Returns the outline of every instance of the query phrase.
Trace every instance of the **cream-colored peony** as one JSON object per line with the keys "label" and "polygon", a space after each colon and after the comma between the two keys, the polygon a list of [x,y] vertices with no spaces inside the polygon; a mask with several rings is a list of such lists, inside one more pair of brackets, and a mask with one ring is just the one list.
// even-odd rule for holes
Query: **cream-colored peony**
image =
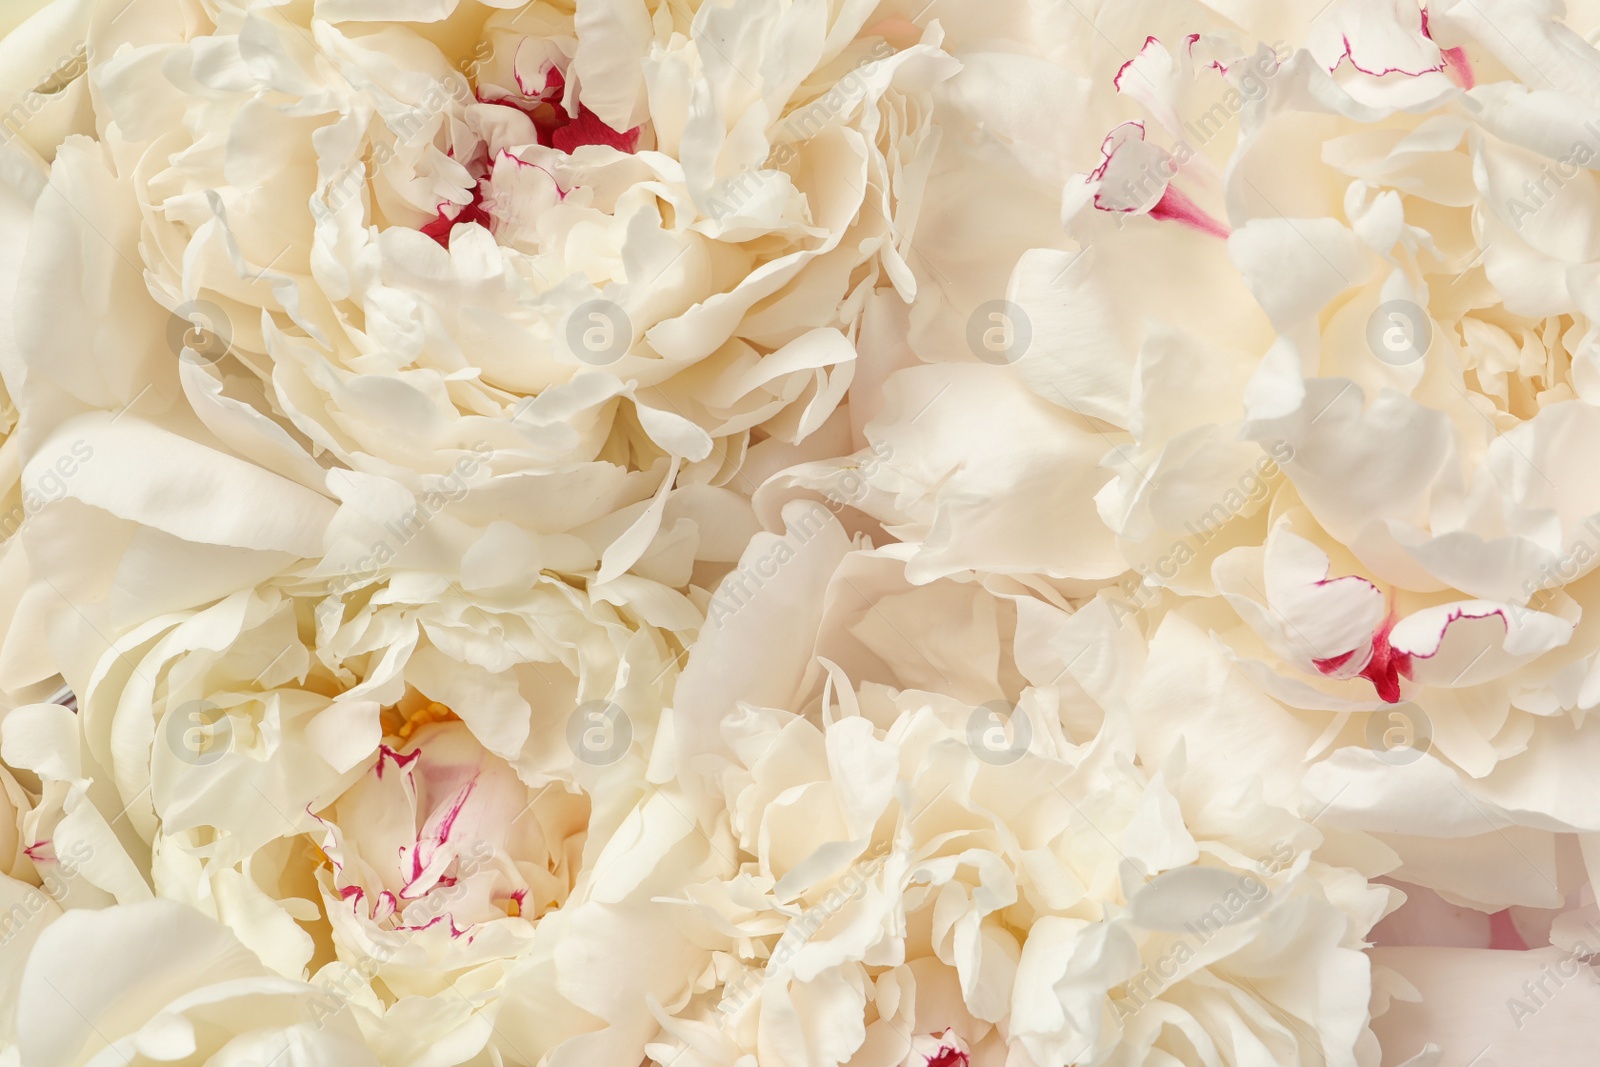
{"label": "cream-colored peony", "polygon": [[188,610],[295,568],[358,585],[395,571],[452,572],[501,519],[535,538],[571,533],[588,547],[543,561],[608,582],[632,572],[682,588],[698,563],[731,565],[754,527],[736,479],[751,441],[801,442],[837,412],[853,373],[861,308],[879,290],[916,291],[905,257],[937,131],[930,121],[934,89],[955,69],[937,30],[847,7],[550,6],[229,4],[201,14],[155,0],[112,6],[58,1],[7,38],[8,55],[84,45],[22,137],[0,149],[6,253],[4,378],[18,393],[23,484],[45,502],[25,539],[47,573],[22,587],[15,635],[0,658],[0,685],[21,692],[166,610]]}
{"label": "cream-colored peony", "polygon": [[[1592,0],[884,3],[442,0],[24,0],[0,26],[0,490],[0,668],[0,1065],[200,1061],[552,1067],[874,1067],[1468,1063],[1567,1064],[1583,1054],[1593,934],[1600,658],[1599,422],[1600,4]],[[66,679],[79,707],[38,703]]]}
{"label": "cream-colored peony", "polygon": [[[17,205],[7,241],[27,239],[19,289],[3,298],[30,372],[28,463],[52,433],[88,434],[75,420],[118,419],[107,451],[145,453],[132,438],[154,423],[179,451],[201,444],[301,486],[257,485],[298,533],[222,542],[220,530],[167,531],[199,542],[326,557],[331,572],[360,570],[370,546],[318,545],[317,514],[361,491],[421,498],[469,462],[474,504],[435,508],[480,529],[505,511],[537,532],[566,531],[622,513],[633,538],[605,557],[604,578],[627,571],[658,533],[679,542],[696,534],[660,525],[667,495],[729,482],[753,439],[804,440],[837,409],[852,378],[860,307],[881,287],[915,295],[906,255],[938,129],[930,123],[933,91],[957,66],[939,47],[940,30],[872,17],[871,5],[807,5],[527,4],[228,4],[201,12],[160,0],[101,6],[60,1],[31,19],[17,43],[80,36],[88,43],[67,89],[89,117],[8,153],[0,179]],[[727,495],[700,525],[740,525],[739,503]],[[68,494],[129,519],[129,509],[74,485]]]}
{"label": "cream-colored peony", "polygon": [[[221,922],[272,971],[352,1005],[352,1017],[385,1063],[460,1063],[495,1049],[502,1062],[638,1062],[651,1023],[636,1008],[646,994],[670,1001],[689,982],[694,946],[652,918],[651,897],[722,866],[674,801],[645,779],[646,760],[684,642],[700,621],[698,611],[676,592],[633,578],[632,604],[610,605],[557,578],[516,572],[510,546],[470,574],[470,590],[441,578],[392,582],[337,595],[287,583],[243,591],[201,610],[171,613],[127,635],[76,681],[81,711],[43,704],[15,710],[3,721],[4,759],[45,783],[27,832],[57,855],[84,856],[68,884],[88,907],[159,897],[183,903]],[[624,941],[651,946],[603,983],[582,953]],[[499,1020],[506,998],[541,1005]]]}
{"label": "cream-colored peony", "polygon": [[[1132,709],[1141,734],[1167,746],[1185,737],[1194,766],[1243,763],[1331,824],[1382,832],[1408,861],[1407,878],[1486,908],[1561,905],[1552,832],[1593,832],[1597,638],[1592,570],[1600,555],[1589,455],[1596,446],[1594,229],[1600,137],[1595,5],[1338,0],[1332,4],[1230,9],[1232,25],[1207,4],[1092,9],[1093,34],[1015,40],[1016,64],[967,63],[951,83],[942,118],[971,165],[936,168],[916,271],[945,282],[908,312],[904,340],[888,342],[881,404],[852,406],[853,435],[835,455],[806,454],[756,496],[766,526],[791,495],[836,495],[851,478],[850,528],[902,540],[914,581],[964,573],[1051,576],[1073,598],[1100,592],[1106,610],[1159,647]],[[957,190],[986,181],[1008,190],[974,243]],[[1003,100],[1036,101],[1047,92],[1083,103],[1046,128]],[[1462,871],[1486,845],[1508,861]],[[1189,711],[1174,694],[1193,693],[1206,715]]]}
{"label": "cream-colored peony", "polygon": [[[651,1053],[657,1063],[900,1064],[1376,1063],[1377,1048],[1367,1031],[1369,978],[1363,936],[1388,908],[1389,892],[1348,865],[1379,873],[1393,856],[1367,837],[1325,834],[1265,795],[1259,778],[1191,772],[1181,743],[1163,750],[1141,747],[1126,715],[1127,686],[1140,670],[1136,645],[1111,656],[1108,612],[1068,613],[1049,589],[1003,579],[909,585],[904,552],[856,547],[818,504],[791,503],[784,535],[759,536],[744,561],[753,567],[787,541],[796,556],[694,649],[673,706],[684,765],[700,772],[738,852],[737,875],[687,886],[676,904],[680,922],[714,953],[692,1003],[666,1020]],[[748,685],[730,667],[760,649],[764,684]]]}

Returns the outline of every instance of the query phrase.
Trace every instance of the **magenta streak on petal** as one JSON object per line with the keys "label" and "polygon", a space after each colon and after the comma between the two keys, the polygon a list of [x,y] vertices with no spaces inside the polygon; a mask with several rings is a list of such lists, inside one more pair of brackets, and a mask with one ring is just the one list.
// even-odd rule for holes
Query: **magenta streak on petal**
{"label": "magenta streak on petal", "polygon": [[1153,36],[1148,36],[1137,55],[1120,66],[1113,79],[1113,86],[1121,92],[1121,82],[1123,75],[1144,52],[1146,48],[1158,43],[1157,38]]}
{"label": "magenta streak on petal", "polygon": [[525,161],[515,155],[508,149],[502,149],[499,156],[509,159],[520,167],[523,167],[540,170],[549,176],[558,193],[558,198],[564,201],[570,190],[563,190],[556,176],[547,169],[539,165]]}
{"label": "magenta streak on petal", "polygon": [[1163,194],[1149,213],[1151,218],[1180,222],[1202,232],[1225,239],[1231,234],[1228,228],[1201,209],[1192,199],[1169,183]]}
{"label": "magenta streak on petal", "polygon": [[[1412,654],[1395,651],[1390,644],[1389,636],[1398,620],[1392,612],[1373,635],[1370,653],[1357,676],[1367,678],[1373,685],[1379,698],[1389,703],[1400,703],[1400,678],[1412,679]],[[1336,657],[1312,660],[1315,667],[1325,675],[1334,675],[1347,665],[1355,652],[1350,652]]]}
{"label": "magenta streak on petal", "polygon": [[438,843],[443,844],[447,842],[452,828],[461,811],[476,785],[477,778],[473,778],[459,793],[439,830]]}
{"label": "magenta streak on petal", "polygon": [[[1201,35],[1197,33],[1190,33],[1186,38],[1188,55],[1193,59],[1193,46],[1201,40]],[[1206,66],[1217,70],[1225,77],[1228,72],[1228,66],[1217,60],[1213,59]]]}
{"label": "magenta streak on petal", "polygon": [[565,85],[564,76],[552,66],[546,73],[546,88],[541,94],[528,94],[519,81],[519,88],[531,103],[525,104],[509,98],[487,99],[480,94],[477,98],[480,103],[509,107],[522,112],[534,125],[538,144],[570,154],[578,147],[593,144],[605,144],[630,155],[637,150],[639,127],[618,131],[606,124],[592,111],[580,102],[577,117],[571,116],[560,106],[559,99]]}
{"label": "magenta streak on petal", "polygon": [[341,900],[349,900],[353,897],[359,901],[364,896],[364,892],[360,887],[353,885],[348,885],[341,888],[339,892]]}
{"label": "magenta streak on petal", "polygon": [[[1229,235],[1228,228],[1205,212],[1193,200],[1170,184],[1169,178],[1161,196],[1148,213],[1153,219],[1176,221],[1192,227],[1205,233],[1226,239]],[[1088,175],[1090,181],[1102,182],[1120,143],[1117,132],[1125,126],[1136,128],[1136,140],[1145,140],[1145,125],[1138,120],[1120,124],[1111,131],[1102,142],[1102,163]],[[1102,203],[1100,195],[1096,193],[1092,205],[1098,210],[1116,213],[1132,213],[1139,209],[1131,207],[1112,207]]]}
{"label": "magenta streak on petal", "polygon": [[[426,889],[420,894],[411,892],[416,884],[431,867],[442,846],[448,843],[451,831],[465,804],[475,788],[477,779],[473,778],[457,793],[435,834],[426,839],[419,838],[412,852],[411,877],[401,891],[402,898],[411,899],[427,893]],[[424,859],[423,851],[426,846],[427,854]]]}
{"label": "magenta streak on petal", "polygon": [[375,765],[376,776],[381,780],[383,776],[384,761],[386,757],[392,760],[398,768],[406,768],[416,761],[420,754],[420,749],[403,756],[386,744],[380,744],[379,758]]}
{"label": "magenta streak on petal", "polygon": [[[475,183],[470,202],[466,205],[458,205],[448,201],[437,206],[436,218],[420,228],[420,232],[432,238],[448,250],[451,231],[459,224],[476,224],[488,229],[491,219],[483,207],[485,178],[479,178]],[[451,208],[458,209],[453,215],[447,212]]]}
{"label": "magenta streak on petal", "polygon": [[[1475,76],[1464,49],[1460,47],[1441,48],[1444,70],[1461,89],[1472,89],[1475,84]],[[1425,6],[1421,12],[1421,33],[1432,42],[1428,11]]]}
{"label": "magenta streak on petal", "polygon": [[1136,127],[1139,132],[1138,139],[1142,141],[1145,137],[1145,127],[1143,122],[1136,120],[1119,124],[1110,131],[1103,140],[1100,149],[1102,153],[1102,162],[1097,168],[1089,173],[1088,177],[1094,181],[1102,181],[1115,153],[1115,147],[1109,147],[1116,138],[1117,131],[1124,126]]}
{"label": "magenta streak on petal", "polygon": [[1419,77],[1425,74],[1441,72],[1446,68],[1447,62],[1442,58],[1440,64],[1417,71],[1409,71],[1402,68],[1386,68],[1382,70],[1368,70],[1356,62],[1352,53],[1352,46],[1347,35],[1342,37],[1344,51],[1328,69],[1332,73],[1345,59],[1349,59],[1353,68],[1362,73],[1377,77],[1393,74],[1400,74],[1410,77]]}
{"label": "magenta streak on petal", "polygon": [[465,929],[456,927],[453,920],[453,915],[446,913],[434,917],[423,924],[406,925],[402,924],[395,926],[395,930],[414,931],[428,930],[442,920],[448,920],[451,938],[454,939],[466,936],[475,924],[471,924]]}
{"label": "magenta streak on petal", "polygon": [[553,148],[569,154],[584,145],[603,144],[628,154],[636,152],[639,136],[639,127],[634,127],[626,131],[618,131],[603,122],[596,114],[580,103],[578,116],[555,130],[552,136]]}
{"label": "magenta streak on petal", "polygon": [[1331,675],[1335,674],[1344,668],[1354,656],[1357,650],[1352,650],[1337,656],[1313,660],[1314,664],[1326,675]]}
{"label": "magenta streak on petal", "polygon": [[934,1056],[926,1057],[926,1067],[965,1067],[970,1061],[969,1055],[949,1046],[945,1046],[940,1048]]}
{"label": "magenta streak on petal", "polygon": [[564,90],[565,78],[561,71],[552,64],[545,67],[545,87],[539,91],[530,91],[520,75],[517,61],[520,57],[521,48],[528,43],[529,38],[524,37],[519,43],[514,54],[512,67],[513,75],[519,90],[525,97],[548,100],[559,97]]}
{"label": "magenta streak on petal", "polygon": [[531,95],[523,81],[519,71],[519,63],[521,50],[530,40],[525,35],[518,43],[513,55],[511,67],[514,79],[520,92],[525,96]]}
{"label": "magenta streak on petal", "polygon": [[1459,47],[1440,50],[1444,60],[1445,71],[1457,85],[1463,89],[1472,89],[1475,84],[1475,76],[1464,49]]}
{"label": "magenta streak on petal", "polygon": [[338,847],[336,828],[329,822],[313,812],[308,804],[305,809],[308,815],[327,830],[329,846],[321,850],[331,863],[336,874],[342,872],[343,864],[333,855]]}
{"label": "magenta streak on petal", "polygon": [[1414,652],[1408,654],[1408,658],[1426,660],[1434,658],[1442,648],[1444,637],[1451,625],[1463,619],[1483,619],[1492,616],[1499,616],[1508,634],[1511,627],[1503,611],[1497,609],[1479,614],[1473,614],[1462,611],[1453,611],[1440,628],[1438,641],[1433,651],[1428,653]]}

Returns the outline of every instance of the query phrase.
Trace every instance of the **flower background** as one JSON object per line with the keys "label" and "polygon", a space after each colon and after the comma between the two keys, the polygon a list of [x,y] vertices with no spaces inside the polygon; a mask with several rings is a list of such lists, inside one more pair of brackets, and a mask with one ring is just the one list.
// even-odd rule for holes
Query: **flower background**
{"label": "flower background", "polygon": [[281,0],[11,0],[0,23],[0,1064],[473,1067],[1170,1067],[1565,1067],[1590,1061],[1600,1026],[1600,722],[1600,7],[1592,0]]}

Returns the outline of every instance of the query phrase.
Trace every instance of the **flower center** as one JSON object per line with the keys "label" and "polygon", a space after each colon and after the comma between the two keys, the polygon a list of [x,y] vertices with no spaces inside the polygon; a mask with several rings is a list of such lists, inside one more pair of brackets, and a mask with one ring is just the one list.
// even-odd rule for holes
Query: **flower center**
{"label": "flower center", "polygon": [[[553,65],[546,69],[544,87],[530,91],[518,75],[518,93],[490,99],[479,93],[476,97],[481,104],[508,107],[526,116],[533,124],[537,144],[569,155],[585,145],[606,145],[630,155],[636,151],[639,139],[639,126],[626,131],[616,131],[580,102],[577,116],[570,115],[560,102],[566,85],[563,73]],[[449,202],[438,205],[436,218],[422,227],[420,231],[448,249],[452,231],[456,225],[475,224],[492,230],[493,216],[484,205],[489,194],[494,159],[514,146],[484,146],[469,166],[475,181],[470,200],[465,206]]]}
{"label": "flower center", "polygon": [[904,1062],[909,1067],[966,1067],[970,1062],[970,1056],[965,1043],[951,1027],[940,1031],[917,1036],[913,1039],[909,1054]]}
{"label": "flower center", "polygon": [[587,795],[556,782],[529,787],[506,762],[487,752],[447,705],[413,698],[389,713],[404,716],[381,748],[371,769],[316,818],[324,830],[319,853],[312,858],[329,869],[321,877],[329,893],[364,920],[388,930],[431,930],[472,941],[481,925],[509,918],[533,920],[564,904],[578,874],[591,811]]}
{"label": "flower center", "polygon": [[402,711],[403,720],[393,733],[402,740],[407,740],[421,727],[437,723],[459,721],[459,717],[448,706],[430,700],[426,705],[406,711]]}

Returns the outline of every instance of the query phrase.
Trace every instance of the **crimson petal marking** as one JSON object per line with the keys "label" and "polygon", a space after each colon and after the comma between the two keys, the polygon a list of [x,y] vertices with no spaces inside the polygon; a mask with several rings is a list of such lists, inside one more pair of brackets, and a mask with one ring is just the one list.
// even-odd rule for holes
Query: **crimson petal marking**
{"label": "crimson petal marking", "polygon": [[[585,145],[602,144],[632,155],[637,149],[640,127],[620,132],[603,122],[596,114],[580,103],[578,116],[574,118],[558,105],[565,86],[564,75],[552,65],[546,72],[546,87],[537,95],[529,94],[518,75],[517,82],[527,102],[507,97],[494,99],[477,96],[479,103],[512,108],[524,114],[534,125],[538,145],[568,154]],[[491,230],[492,217],[484,206],[489,173],[477,177],[470,202],[463,206],[449,202],[438,205],[436,218],[422,227],[421,231],[447,249],[455,225],[475,224]],[[524,165],[531,166],[502,148],[501,153]]]}
{"label": "crimson petal marking", "polygon": [[[434,917],[426,922],[419,924],[400,924],[395,927],[396,930],[407,931],[420,931],[430,929],[441,921],[448,921],[450,934],[452,939],[468,936],[476,924],[469,924],[465,929],[456,927],[451,913],[446,913]],[[470,945],[473,938],[469,935],[468,940]]]}
{"label": "crimson petal marking", "polygon": [[385,758],[392,760],[397,768],[404,770],[417,760],[421,754],[420,749],[415,750],[408,755],[402,755],[396,750],[385,744],[380,744],[379,758],[374,768],[377,776],[381,781],[383,774],[383,769]]}
{"label": "crimson petal marking", "polygon": [[[485,179],[479,179],[474,187],[471,201],[465,206],[448,203],[438,205],[436,218],[422,227],[420,232],[432,238],[447,250],[450,244],[450,236],[455,226],[461,224],[476,224],[488,228],[491,220],[487,211],[483,208]],[[458,208],[456,215],[447,214],[447,208]]]}
{"label": "crimson petal marking", "polygon": [[[1159,221],[1175,221],[1204,233],[1226,239],[1231,235],[1228,227],[1210,215],[1187,195],[1173,185],[1170,178],[1164,178],[1163,193],[1147,213],[1150,217]],[[1101,145],[1102,161],[1088,176],[1091,181],[1100,182],[1105,180],[1116,153],[1126,144],[1132,141],[1145,142],[1146,128],[1143,122],[1135,120],[1122,123],[1112,129],[1103,140]],[[1125,214],[1138,212],[1138,208],[1110,206],[1102,202],[1102,196],[1098,191],[1092,200],[1095,210]]]}
{"label": "crimson petal marking", "polygon": [[1148,214],[1152,219],[1176,221],[1205,233],[1225,239],[1230,236],[1229,228],[1205,212],[1192,199],[1169,183],[1163,194]]}
{"label": "crimson petal marking", "polygon": [[[1444,72],[1462,89],[1471,89],[1475,83],[1475,76],[1464,49],[1459,47],[1439,49],[1441,57],[1439,64],[1416,71],[1398,67],[1391,67],[1380,70],[1370,70],[1361,66],[1355,59],[1348,35],[1341,35],[1344,51],[1329,68],[1330,74],[1347,58],[1354,69],[1370,76],[1381,77],[1392,74],[1399,74],[1409,77],[1420,77],[1426,74]],[[1420,31],[1423,37],[1431,43],[1435,43],[1430,30],[1428,9],[1424,7],[1421,11]]]}
{"label": "crimson petal marking", "polygon": [[626,131],[618,131],[608,125],[585,106],[580,103],[578,117],[565,123],[555,130],[552,136],[552,148],[570,154],[577,148],[585,145],[604,144],[628,154],[636,152],[639,135],[639,126]]}
{"label": "crimson petal marking", "polygon": [[[1465,90],[1473,88],[1475,84],[1475,75],[1464,49],[1460,47],[1441,48],[1444,70],[1459,87]],[[1421,32],[1428,40],[1433,41],[1429,25],[1429,12],[1425,6],[1421,12]]]}
{"label": "crimson petal marking", "polygon": [[[1195,46],[1201,39],[1201,33],[1191,33],[1186,36],[1186,48],[1191,61],[1194,61],[1193,51]],[[1229,66],[1213,58],[1206,66],[1216,70],[1225,77],[1229,71]]]}
{"label": "crimson petal marking", "polygon": [[1410,77],[1420,77],[1424,74],[1442,72],[1446,65],[1443,60],[1436,66],[1425,68],[1419,71],[1412,71],[1397,67],[1392,67],[1381,70],[1370,70],[1360,65],[1355,59],[1352,53],[1352,46],[1348,35],[1341,35],[1345,50],[1329,68],[1330,73],[1338,68],[1341,63],[1348,59],[1355,70],[1374,77],[1381,77],[1391,74],[1400,74]]}
{"label": "crimson petal marking", "polygon": [[[454,824],[477,784],[476,777],[461,788],[453,799],[436,832],[426,837],[419,837],[412,851],[412,876],[401,890],[401,895],[406,899],[413,899],[423,895],[437,883],[439,877],[448,866],[450,858],[444,851]],[[433,880],[420,893],[413,891],[429,872],[436,872]]]}
{"label": "crimson petal marking", "polygon": [[1355,655],[1357,650],[1352,650],[1337,656],[1319,659],[1314,659],[1313,662],[1324,675],[1333,675],[1343,669]]}
{"label": "crimson petal marking", "polygon": [[[1400,703],[1399,679],[1413,680],[1414,674],[1414,661],[1433,659],[1442,649],[1445,635],[1453,624],[1464,619],[1483,619],[1498,615],[1509,633],[1510,625],[1502,609],[1477,613],[1454,609],[1439,628],[1437,641],[1432,651],[1402,651],[1391,646],[1390,635],[1399,620],[1392,612],[1373,637],[1371,653],[1357,675],[1371,681],[1380,699],[1390,703]],[[1335,675],[1354,657],[1353,652],[1334,657],[1312,661],[1324,675]]]}
{"label": "crimson petal marking", "polygon": [[[1144,52],[1148,48],[1154,44],[1160,44],[1155,36],[1147,36],[1139,51],[1134,58],[1128,60],[1120,66],[1113,79],[1113,86],[1121,92],[1121,81],[1124,74]],[[1199,35],[1191,35],[1197,40]]]}
{"label": "crimson petal marking", "polygon": [[[1388,703],[1399,703],[1401,699],[1399,682],[1402,677],[1409,681],[1413,676],[1412,654],[1395,650],[1390,643],[1390,634],[1398,620],[1392,612],[1373,636],[1369,654],[1356,676],[1365,678],[1372,683],[1380,699]],[[1315,667],[1325,675],[1334,675],[1340,672],[1356,654],[1352,651],[1332,658],[1312,660]]]}
{"label": "crimson petal marking", "polygon": [[1462,89],[1472,89],[1475,84],[1475,76],[1464,49],[1460,47],[1441,49],[1446,74]]}
{"label": "crimson petal marking", "polygon": [[542,166],[524,160],[514,154],[508,149],[502,149],[496,159],[505,158],[514,163],[519,167],[540,170],[548,176],[555,187],[559,198],[564,201],[571,190],[561,188],[559,181],[550,170]]}

